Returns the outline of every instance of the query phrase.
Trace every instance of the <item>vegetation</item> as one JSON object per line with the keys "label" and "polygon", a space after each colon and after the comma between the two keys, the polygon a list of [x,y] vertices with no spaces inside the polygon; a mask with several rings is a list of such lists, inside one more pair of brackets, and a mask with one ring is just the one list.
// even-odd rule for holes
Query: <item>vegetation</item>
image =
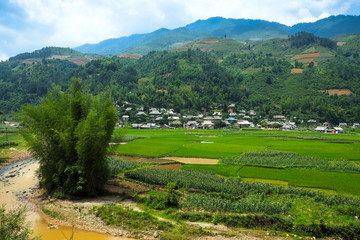
{"label": "vegetation", "polygon": [[291,168],[307,168],[323,170],[328,171],[339,171],[360,173],[360,166],[352,162],[344,160],[340,161],[332,161],[298,154],[289,152],[271,151],[263,151],[261,152],[247,152],[243,153],[240,157],[236,158],[228,158],[222,159],[222,163],[228,165],[257,165],[274,167]]}
{"label": "vegetation", "polygon": [[[311,158],[334,161],[335,160],[345,164],[342,160],[357,160],[360,153],[359,142],[360,138],[356,135],[326,135],[321,133],[303,132],[260,131],[226,130],[187,130],[183,129],[175,130],[150,130],[144,131],[133,129],[128,129],[128,135],[141,136],[144,138],[139,138],[124,145],[117,146],[114,150],[115,153],[125,155],[133,155],[153,157],[170,156],[190,157],[225,158],[234,158],[239,157],[243,152],[273,151],[290,152],[300,157],[297,153],[309,159]],[[204,141],[214,142],[208,144],[200,143]],[[118,130],[114,130],[116,135]],[[350,144],[341,144],[348,142]]]}
{"label": "vegetation", "polygon": [[137,232],[143,231],[158,230],[168,230],[173,227],[172,224],[159,220],[153,216],[148,213],[135,211],[131,209],[117,205],[106,205],[99,207],[95,207],[95,211],[97,216],[103,219],[106,223],[110,225],[121,226],[129,230],[134,230]]}
{"label": "vegetation", "polygon": [[[122,107],[126,102],[132,106],[142,106],[146,109],[152,107],[173,109],[183,114],[193,114],[206,111],[211,113],[215,108],[227,113],[227,105],[236,103],[236,111],[253,109],[261,116],[271,119],[275,115],[282,114],[300,124],[302,120],[315,119],[320,122],[325,121],[335,124],[342,122],[355,123],[360,117],[359,81],[356,77],[360,75],[358,67],[360,59],[355,53],[359,52],[356,42],[357,37],[351,38],[348,45],[334,47],[334,41],[317,37],[312,34],[302,32],[287,39],[281,39],[252,42],[246,45],[239,43],[233,48],[228,48],[229,44],[235,44],[233,40],[219,38],[200,40],[186,48],[174,51],[152,52],[138,60],[114,57],[93,61],[81,67],[67,61],[45,58],[35,64],[27,64],[21,56],[11,61],[0,63],[0,72],[2,77],[0,81],[0,107],[6,114],[18,109],[22,103],[39,103],[39,97],[45,96],[53,82],[65,89],[70,85],[70,75],[84,79],[84,88],[94,94],[98,94],[105,88],[110,87],[112,95],[119,106],[120,115],[129,115],[132,122],[147,122],[151,119],[136,117],[136,107],[129,111]],[[321,91],[329,89],[348,89],[352,95],[331,96]],[[315,54],[317,58],[308,58],[311,64],[295,57],[304,53]],[[61,50],[65,55],[67,50],[44,49],[38,54],[46,56]],[[291,69],[295,67],[304,69],[303,74],[291,74]],[[260,119],[256,116],[253,121],[258,124]],[[169,123],[168,119],[164,118],[162,123]],[[212,50],[203,52],[204,48]]]}
{"label": "vegetation", "polygon": [[65,94],[55,87],[42,102],[37,106],[28,105],[23,107],[23,112],[19,115],[28,132],[24,132],[24,138],[29,144],[31,153],[40,161],[40,168],[41,184],[46,190],[50,192],[60,188],[66,194],[76,195],[81,194],[96,195],[102,192],[108,177],[108,169],[105,159],[109,142],[114,128],[116,111],[112,104],[110,97],[105,93],[96,98],[81,91],[80,79],[73,79],[71,94]]}
{"label": "vegetation", "polygon": [[12,240],[25,240],[30,239],[30,234],[32,233],[30,229],[25,220],[25,211],[26,211],[25,207],[17,209],[18,210],[5,210],[4,206],[0,206],[0,233],[1,239]]}
{"label": "vegetation", "polygon": [[[161,170],[157,169],[144,168],[126,172],[125,176],[143,182],[163,186],[174,181],[185,194],[179,207],[171,210],[164,205],[147,204],[150,208],[165,209],[164,213],[166,217],[178,220],[220,223],[233,227],[262,228],[290,232],[296,234],[319,237],[334,236],[350,239],[357,235],[360,229],[356,217],[360,210],[360,199],[338,195],[331,195],[304,189],[279,187],[269,184],[242,182],[243,181],[226,179],[209,172]],[[163,199],[164,193],[151,193],[148,202],[154,203],[153,199]]]}
{"label": "vegetation", "polygon": [[136,162],[135,161],[118,159],[112,158],[108,158],[107,160],[107,164],[109,168],[110,172],[110,176],[115,176],[127,170],[138,168],[148,164]]}

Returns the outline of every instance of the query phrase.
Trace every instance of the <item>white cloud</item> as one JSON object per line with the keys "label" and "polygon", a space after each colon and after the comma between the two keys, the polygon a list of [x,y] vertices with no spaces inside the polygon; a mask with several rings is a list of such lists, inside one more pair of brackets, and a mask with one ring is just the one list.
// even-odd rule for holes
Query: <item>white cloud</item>
{"label": "white cloud", "polygon": [[8,57],[5,53],[1,53],[0,51],[0,61],[5,61],[9,59],[9,55]]}
{"label": "white cloud", "polygon": [[284,24],[291,25],[301,22],[315,21],[321,18],[331,15],[345,14],[354,4],[358,4],[358,0],[256,0],[249,1],[245,0],[141,0],[5,0],[17,5],[24,14],[22,21],[26,25],[21,30],[8,28],[0,26],[0,41],[8,40],[7,47],[14,50],[22,51],[26,49],[30,51],[46,46],[65,46],[74,47],[86,43],[95,43],[105,39],[130,35],[136,33],[147,33],[163,27],[172,29],[183,26],[199,19],[205,19],[216,16],[220,16],[228,18],[238,18],[261,19],[280,22]]}

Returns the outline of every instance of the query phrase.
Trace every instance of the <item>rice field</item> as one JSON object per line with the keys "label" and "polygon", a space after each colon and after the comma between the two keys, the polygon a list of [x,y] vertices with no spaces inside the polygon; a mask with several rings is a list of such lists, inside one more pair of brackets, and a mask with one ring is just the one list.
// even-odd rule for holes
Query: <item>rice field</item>
{"label": "rice field", "polygon": [[349,195],[360,196],[360,174],[353,173],[333,172],[327,172],[318,170],[304,169],[280,169],[260,167],[250,166],[245,166],[239,170],[238,175],[241,177],[252,178],[250,177],[285,181],[291,186],[296,187],[317,188],[334,190],[339,194]]}
{"label": "rice field", "polygon": [[[151,157],[180,157],[203,158],[209,158],[216,159],[230,157],[239,157],[243,152],[272,150],[297,153],[302,155],[332,160],[360,160],[360,135],[332,135],[307,132],[291,132],[269,131],[246,131],[236,130],[231,132],[219,130],[191,130],[177,129],[173,130],[128,130],[128,135],[132,136],[143,137],[134,140],[124,145],[117,146],[114,150],[115,154]],[[339,142],[353,142],[350,144],[339,144]]]}

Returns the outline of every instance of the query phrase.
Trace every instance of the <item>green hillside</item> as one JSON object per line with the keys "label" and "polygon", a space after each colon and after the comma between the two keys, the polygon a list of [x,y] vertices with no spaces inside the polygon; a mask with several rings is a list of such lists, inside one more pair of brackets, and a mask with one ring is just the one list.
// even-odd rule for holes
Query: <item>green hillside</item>
{"label": "green hillside", "polygon": [[103,56],[95,54],[85,54],[74,50],[69,48],[51,47],[46,47],[39,50],[37,50],[31,53],[23,53],[16,56],[10,58],[9,61],[22,61],[27,64],[37,63],[44,59],[55,59],[66,60],[73,63],[77,65],[84,65],[89,62],[93,60],[102,58]]}
{"label": "green hillside", "polygon": [[[1,75],[0,82],[2,93],[0,97],[0,109],[5,112],[17,110],[22,103],[36,102],[38,98],[44,96],[52,83],[67,87],[71,76],[79,77],[90,92],[95,94],[109,87],[116,103],[121,106],[126,102],[135,107],[143,106],[146,110],[152,107],[172,109],[183,114],[211,113],[216,110],[226,113],[228,104],[236,104],[236,111],[254,109],[258,114],[254,121],[259,124],[260,118],[271,118],[275,115],[283,115],[299,123],[312,119],[334,123],[345,122],[360,122],[360,59],[356,53],[356,44],[360,36],[348,36],[348,42],[341,46],[336,46],[336,42],[305,33],[299,33],[287,39],[275,39],[246,43],[230,39],[217,37],[201,39],[171,51],[153,51],[140,59],[122,58],[114,57],[94,60],[80,67],[65,60],[47,58],[35,64],[26,64],[27,59],[12,60],[0,64]],[[136,112],[127,112],[121,108],[119,114],[130,114],[132,118]]]}

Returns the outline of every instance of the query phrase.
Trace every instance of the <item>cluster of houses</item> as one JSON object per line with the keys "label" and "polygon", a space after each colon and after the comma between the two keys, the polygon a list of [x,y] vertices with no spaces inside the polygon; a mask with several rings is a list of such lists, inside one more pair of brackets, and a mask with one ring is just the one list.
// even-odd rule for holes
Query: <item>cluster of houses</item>
{"label": "cluster of houses", "polygon": [[[332,126],[328,123],[326,122],[321,125],[323,126],[317,126],[314,130],[315,132],[328,133],[334,134],[343,133],[345,128],[349,127],[347,123],[339,123],[339,125],[337,126]],[[353,123],[352,127],[354,128],[358,128],[360,127],[360,123]],[[313,121],[317,122],[314,120],[313,120]]]}
{"label": "cluster of houses", "polygon": [[266,118],[261,120],[262,125],[254,123],[253,119],[256,118],[258,123],[259,118],[254,110],[248,110],[250,111],[242,110],[236,113],[235,104],[230,104],[227,109],[227,112],[223,113],[220,111],[214,111],[210,114],[205,115],[201,113],[194,115],[182,115],[174,111],[174,109],[156,108],[151,108],[146,111],[143,107],[137,107],[129,106],[128,102],[122,106],[116,106],[120,109],[121,115],[119,126],[121,126],[127,122],[130,123],[132,128],[144,129],[165,128],[205,129],[214,129],[218,127],[250,128],[259,128],[263,127],[272,128],[280,128],[284,130],[292,130],[296,128],[296,124],[287,120],[284,116],[278,115],[273,117],[273,121],[268,121]]}

